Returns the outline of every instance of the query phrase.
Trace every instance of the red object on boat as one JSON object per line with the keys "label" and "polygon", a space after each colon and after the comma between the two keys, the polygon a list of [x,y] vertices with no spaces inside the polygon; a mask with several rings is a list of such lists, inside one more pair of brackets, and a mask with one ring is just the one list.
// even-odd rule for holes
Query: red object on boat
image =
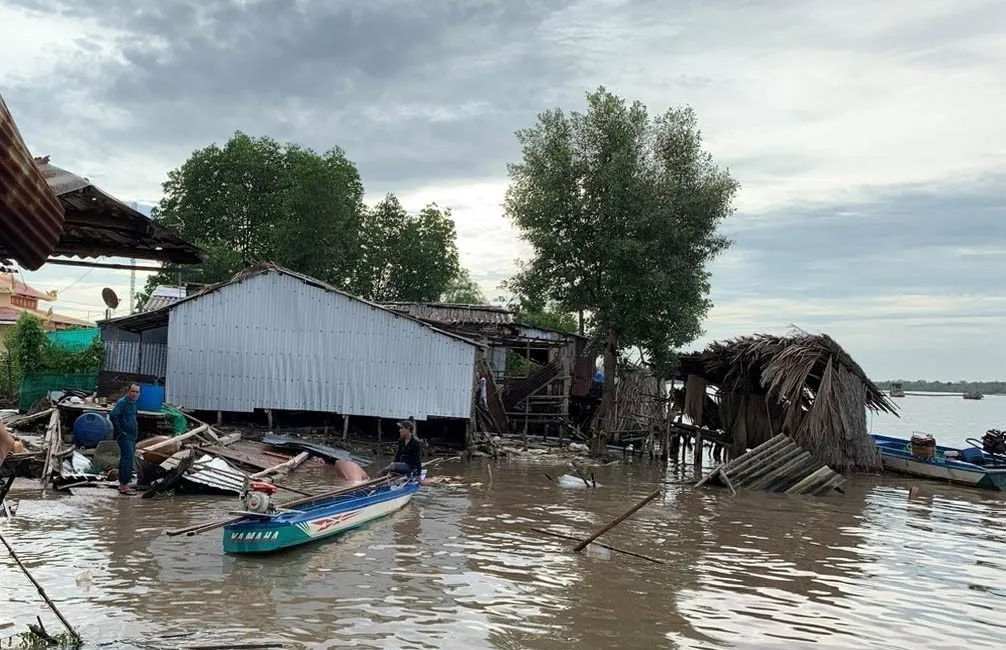
{"label": "red object on boat", "polygon": [[264,481],[252,481],[250,485],[250,490],[254,492],[262,492],[268,494],[273,494],[277,492],[277,488],[274,484]]}
{"label": "red object on boat", "polygon": [[55,249],[63,232],[65,216],[62,205],[39,168],[24,142],[9,110],[0,95],[0,243],[20,265],[30,270],[38,270]]}

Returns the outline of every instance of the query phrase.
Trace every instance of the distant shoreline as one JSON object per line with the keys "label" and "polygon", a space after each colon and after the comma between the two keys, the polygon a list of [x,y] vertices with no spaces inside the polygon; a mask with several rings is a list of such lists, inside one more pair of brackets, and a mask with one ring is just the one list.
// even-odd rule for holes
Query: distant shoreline
{"label": "distant shoreline", "polygon": [[961,395],[976,392],[985,396],[1006,395],[1006,381],[1002,382],[922,382],[918,381],[908,382],[886,381],[877,383],[878,388],[888,393],[893,385],[900,384],[900,388],[906,393],[928,393],[946,395]]}

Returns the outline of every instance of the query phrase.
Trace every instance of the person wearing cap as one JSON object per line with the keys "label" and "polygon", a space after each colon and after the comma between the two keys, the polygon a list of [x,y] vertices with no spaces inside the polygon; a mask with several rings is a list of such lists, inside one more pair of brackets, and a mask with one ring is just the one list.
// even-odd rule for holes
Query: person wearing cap
{"label": "person wearing cap", "polygon": [[393,461],[379,472],[382,477],[390,473],[404,475],[419,474],[422,468],[422,452],[421,443],[413,434],[413,423],[407,420],[397,423],[400,437]]}

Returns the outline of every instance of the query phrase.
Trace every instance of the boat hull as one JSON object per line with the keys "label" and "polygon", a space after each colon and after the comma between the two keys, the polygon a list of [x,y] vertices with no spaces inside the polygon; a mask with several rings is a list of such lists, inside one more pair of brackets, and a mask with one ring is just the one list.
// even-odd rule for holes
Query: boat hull
{"label": "boat hull", "polygon": [[384,486],[378,489],[366,490],[327,502],[314,505],[308,510],[287,513],[269,518],[261,517],[247,517],[224,528],[223,539],[224,552],[234,554],[257,554],[274,552],[331,538],[393,513],[408,505],[421,484],[413,480],[400,485]]}
{"label": "boat hull", "polygon": [[887,470],[901,474],[983,489],[1006,491],[1006,466],[987,467],[959,460],[945,459],[945,452],[958,450],[951,448],[937,446],[934,459],[919,459],[910,453],[910,441],[886,436],[872,435],[881,455],[883,467]]}

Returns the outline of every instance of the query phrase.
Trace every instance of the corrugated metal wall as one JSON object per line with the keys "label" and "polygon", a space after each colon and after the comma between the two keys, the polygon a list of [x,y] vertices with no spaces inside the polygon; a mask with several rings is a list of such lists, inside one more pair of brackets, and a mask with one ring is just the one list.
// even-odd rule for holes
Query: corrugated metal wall
{"label": "corrugated metal wall", "polygon": [[110,372],[151,375],[157,377],[166,377],[167,367],[168,347],[166,341],[166,327],[144,333],[143,337],[135,333],[123,331],[113,327],[107,326],[101,328],[101,335],[105,348],[105,357],[102,370]]}
{"label": "corrugated metal wall", "polygon": [[168,401],[193,409],[250,412],[256,409],[297,410],[395,418],[436,416],[468,419],[471,411],[476,346],[435,331],[419,323],[343,295],[312,286],[290,276],[273,271],[252,277],[174,307],[170,314],[166,387]]}

